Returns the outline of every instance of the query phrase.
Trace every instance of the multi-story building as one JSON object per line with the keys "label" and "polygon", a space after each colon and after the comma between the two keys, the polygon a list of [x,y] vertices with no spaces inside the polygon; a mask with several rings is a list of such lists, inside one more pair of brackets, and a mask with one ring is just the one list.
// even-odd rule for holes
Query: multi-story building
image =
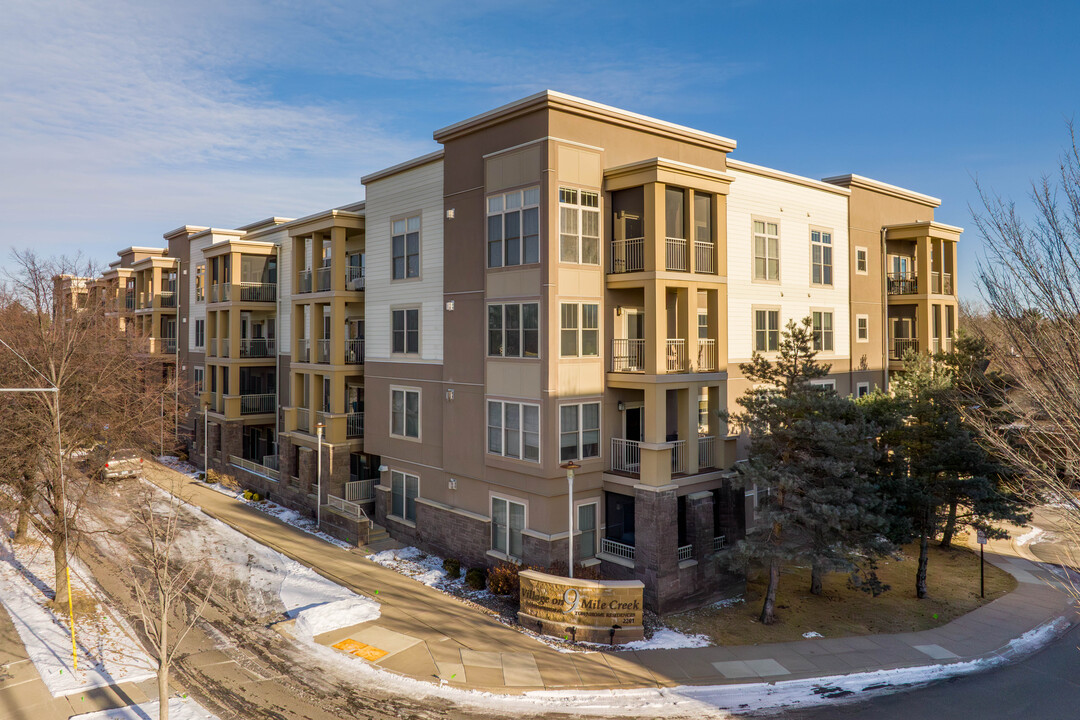
{"label": "multi-story building", "polygon": [[[161,288],[171,268],[180,282],[180,365],[201,394],[202,405],[192,416],[193,454],[276,500],[320,513],[325,524],[362,540],[371,528],[476,566],[506,560],[544,567],[567,559],[572,535],[576,562],[597,567],[605,578],[643,580],[649,606],[664,613],[705,600],[739,579],[728,575],[719,554],[752,523],[757,491],[736,485],[732,468],[745,449],[721,419],[749,386],[739,367],[757,352],[773,357],[785,323],[810,318],[820,359],[832,366],[825,383],[853,396],[886,387],[907,353],[949,349],[956,326],[956,246],[961,230],[933,221],[937,199],[855,175],[814,180],[736,160],[734,140],[561,94],[545,91],[434,132],[441,150],[364,177],[366,201],[295,220],[275,218],[234,230],[185,227],[166,236],[175,267],[157,257],[140,260],[132,289]],[[147,332],[169,328],[164,303],[156,301]],[[566,463],[577,465],[570,497]]]}

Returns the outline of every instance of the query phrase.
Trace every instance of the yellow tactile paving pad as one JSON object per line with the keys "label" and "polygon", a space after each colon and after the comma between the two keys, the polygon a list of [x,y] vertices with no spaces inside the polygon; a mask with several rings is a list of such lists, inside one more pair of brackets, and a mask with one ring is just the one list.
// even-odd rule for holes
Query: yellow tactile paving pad
{"label": "yellow tactile paving pad", "polygon": [[364,644],[350,638],[346,639],[333,645],[332,647],[343,651],[371,662],[375,662],[387,655],[387,651],[376,647]]}

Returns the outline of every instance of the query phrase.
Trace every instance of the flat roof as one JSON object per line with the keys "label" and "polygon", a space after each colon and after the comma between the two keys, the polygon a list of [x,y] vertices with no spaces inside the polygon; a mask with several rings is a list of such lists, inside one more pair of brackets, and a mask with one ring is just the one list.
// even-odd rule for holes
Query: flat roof
{"label": "flat roof", "polygon": [[936,208],[941,205],[941,199],[869,178],[855,174],[847,174],[823,178],[824,182],[846,187],[855,187],[873,191]]}
{"label": "flat roof", "polygon": [[280,225],[290,222],[294,218],[288,218],[272,216],[249,224],[238,227],[236,230],[248,232],[269,227]]}
{"label": "flat roof", "polygon": [[361,178],[361,183],[366,184],[418,167],[439,161],[443,158],[444,151],[440,149],[431,153],[408,160],[404,162],[369,174]]}
{"label": "flat roof", "polygon": [[729,170],[739,171],[792,183],[823,191],[846,196],[850,196],[850,190],[838,185],[762,166],[731,158],[727,158],[726,163]]}

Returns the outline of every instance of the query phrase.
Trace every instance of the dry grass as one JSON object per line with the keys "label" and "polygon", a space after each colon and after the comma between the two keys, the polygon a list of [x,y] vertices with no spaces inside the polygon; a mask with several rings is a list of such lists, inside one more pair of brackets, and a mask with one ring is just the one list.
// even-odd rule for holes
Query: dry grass
{"label": "dry grass", "polygon": [[704,634],[720,645],[742,645],[800,640],[805,632],[815,631],[829,637],[920,631],[940,626],[1015,589],[1017,582],[1013,577],[986,562],[986,599],[979,598],[979,555],[963,546],[945,550],[932,544],[929,553],[928,578],[929,598],[916,600],[915,591],[918,545],[904,546],[902,559],[889,559],[879,562],[878,577],[892,588],[875,598],[868,593],[850,587],[846,573],[835,573],[825,576],[823,596],[809,594],[810,568],[788,568],[782,575],[777,598],[777,623],[767,627],[758,622],[765,586],[763,575],[749,577],[745,602],[728,607],[708,607],[664,618],[668,625],[682,632]]}
{"label": "dry grass", "polygon": [[[93,597],[80,591],[72,589],[71,610],[77,619],[93,618],[98,615],[98,603]],[[46,606],[59,616],[67,618],[69,611],[68,600],[65,594],[63,598],[47,601]]]}

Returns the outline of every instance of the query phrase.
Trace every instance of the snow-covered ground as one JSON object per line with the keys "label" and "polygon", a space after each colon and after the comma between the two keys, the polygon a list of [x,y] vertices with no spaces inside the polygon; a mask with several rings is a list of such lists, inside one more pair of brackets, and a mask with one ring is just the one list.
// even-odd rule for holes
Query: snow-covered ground
{"label": "snow-covered ground", "polygon": [[[160,717],[158,701],[155,701],[128,707],[73,716],[68,720],[156,720]],[[207,711],[190,698],[171,698],[168,703],[169,715],[170,720],[218,720],[216,716]]]}
{"label": "snow-covered ground", "polygon": [[[99,603],[92,616],[76,617],[76,634],[78,670],[73,667],[71,634],[66,614],[56,614],[47,607],[54,577],[51,550],[42,542],[12,545],[5,528],[0,539],[0,601],[7,610],[31,660],[53,697],[70,695],[93,688],[156,677],[154,664],[134,639],[131,630]],[[95,597],[93,584],[85,580],[89,573],[76,561],[72,566],[71,578],[73,592]]]}
{"label": "snow-covered ground", "polygon": [[1018,546],[1024,546],[1040,538],[1045,532],[1044,530],[1036,526],[1032,526],[1031,530],[1015,539],[1015,544]]}
{"label": "snow-covered ground", "polygon": [[650,639],[627,643],[613,648],[619,651],[688,648],[705,647],[713,644],[707,636],[686,634],[667,628],[656,631]]}

